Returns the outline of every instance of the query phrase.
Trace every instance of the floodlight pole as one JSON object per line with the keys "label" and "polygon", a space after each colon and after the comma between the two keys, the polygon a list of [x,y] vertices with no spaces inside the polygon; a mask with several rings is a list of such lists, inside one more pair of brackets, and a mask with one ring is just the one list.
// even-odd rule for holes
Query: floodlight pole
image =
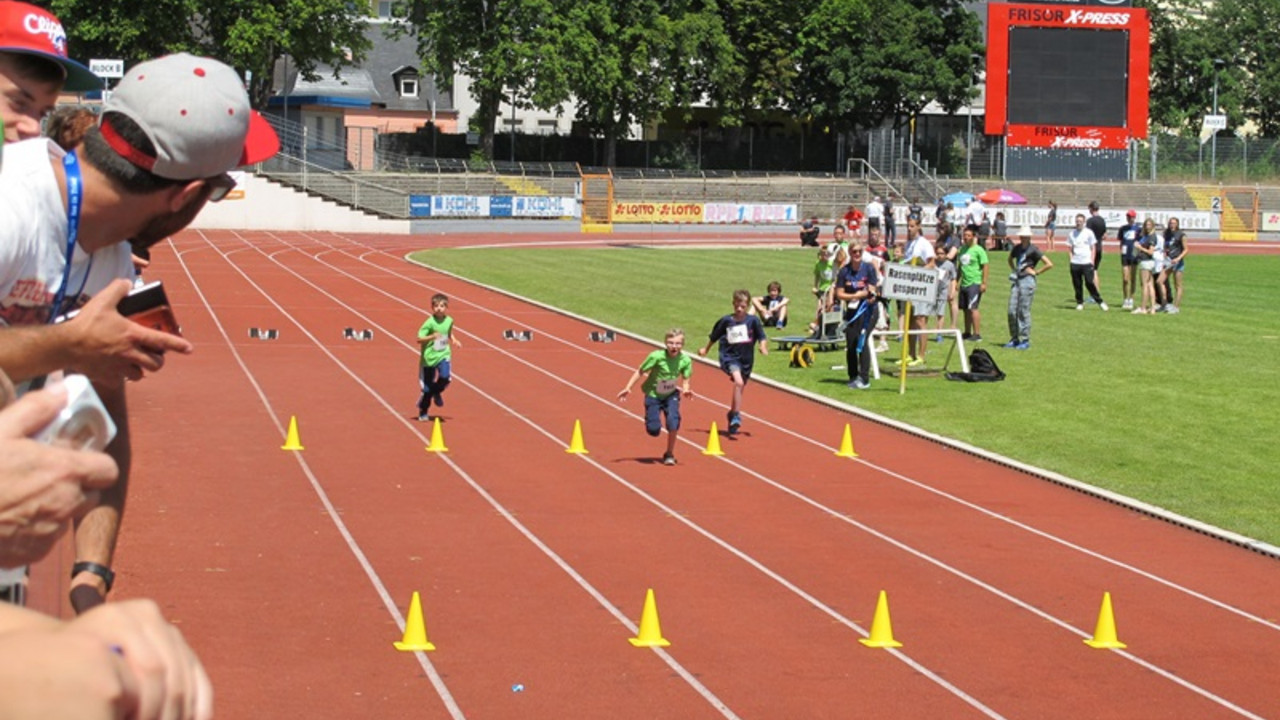
{"label": "floodlight pole", "polygon": [[971,59],[972,63],[969,72],[969,82],[967,98],[967,107],[968,109],[966,147],[966,177],[972,179],[971,164],[972,157],[973,123],[973,103],[974,77],[976,69],[976,64],[982,61],[982,56],[975,54],[971,54]]}
{"label": "floodlight pole", "polygon": [[[1226,62],[1221,59],[1213,59],[1214,74],[1213,95],[1213,115],[1217,116],[1219,111],[1218,100],[1219,72]],[[1211,178],[1216,180],[1216,148],[1217,128],[1214,128],[1211,140]]]}

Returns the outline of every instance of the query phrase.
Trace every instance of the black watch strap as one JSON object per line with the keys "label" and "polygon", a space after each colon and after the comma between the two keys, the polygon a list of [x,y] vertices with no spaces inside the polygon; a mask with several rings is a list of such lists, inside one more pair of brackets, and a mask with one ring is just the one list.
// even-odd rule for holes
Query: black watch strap
{"label": "black watch strap", "polygon": [[105,583],[107,592],[110,592],[114,583],[115,573],[107,566],[93,562],[87,561],[73,563],[71,574],[72,578],[83,572],[88,572],[99,576]]}

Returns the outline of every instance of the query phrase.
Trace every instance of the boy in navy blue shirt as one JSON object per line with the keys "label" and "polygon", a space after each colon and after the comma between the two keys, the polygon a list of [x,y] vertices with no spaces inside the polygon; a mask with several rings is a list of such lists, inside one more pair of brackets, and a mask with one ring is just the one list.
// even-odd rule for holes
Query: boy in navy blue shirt
{"label": "boy in navy blue shirt", "polygon": [[761,354],[768,354],[767,339],[763,325],[758,317],[747,313],[752,298],[746,289],[739,289],[733,293],[733,314],[724,316],[713,327],[707,344],[698,350],[699,356],[705,357],[712,345],[718,341],[720,367],[734,381],[731,405],[728,415],[728,433],[735,436],[740,430],[741,422],[740,413],[743,391],[752,371],[755,346],[758,342]]}

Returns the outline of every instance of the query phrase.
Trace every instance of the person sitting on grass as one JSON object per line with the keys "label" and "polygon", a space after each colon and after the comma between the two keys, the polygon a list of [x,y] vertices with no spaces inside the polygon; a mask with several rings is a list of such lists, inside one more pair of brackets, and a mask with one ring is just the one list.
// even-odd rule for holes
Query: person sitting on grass
{"label": "person sitting on grass", "polygon": [[787,317],[787,306],[790,300],[782,295],[782,290],[780,282],[774,281],[768,284],[766,295],[752,298],[752,306],[749,311],[751,315],[759,316],[764,326],[773,326],[779,329],[785,328]]}
{"label": "person sitting on grass", "polygon": [[643,384],[646,432],[656,438],[662,430],[661,419],[665,417],[668,434],[666,450],[662,458],[662,464],[670,466],[676,464],[674,452],[681,423],[680,406],[681,395],[686,400],[693,398],[690,383],[692,371],[692,359],[683,351],[684,333],[681,328],[671,328],[665,335],[665,349],[652,351],[634,372],[618,395],[619,402],[625,400],[637,380],[644,376]]}
{"label": "person sitting on grass", "polygon": [[767,337],[759,318],[747,314],[751,294],[744,288],[733,292],[733,313],[722,317],[717,321],[709,335],[709,342],[697,351],[700,357],[705,357],[713,344],[719,342],[719,360],[722,371],[732,379],[733,387],[730,409],[727,415],[729,435],[736,435],[740,431],[741,421],[740,413],[743,393],[752,373],[755,346],[758,342],[761,354],[768,355]]}

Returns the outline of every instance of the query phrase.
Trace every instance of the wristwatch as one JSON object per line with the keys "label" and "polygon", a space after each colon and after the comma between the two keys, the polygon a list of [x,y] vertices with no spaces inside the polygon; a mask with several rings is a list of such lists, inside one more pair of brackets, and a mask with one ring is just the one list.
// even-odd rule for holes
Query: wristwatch
{"label": "wristwatch", "polygon": [[72,579],[82,572],[88,572],[98,576],[104,581],[107,593],[111,591],[115,577],[115,573],[108,567],[98,563],[86,561],[74,562],[71,572]]}

